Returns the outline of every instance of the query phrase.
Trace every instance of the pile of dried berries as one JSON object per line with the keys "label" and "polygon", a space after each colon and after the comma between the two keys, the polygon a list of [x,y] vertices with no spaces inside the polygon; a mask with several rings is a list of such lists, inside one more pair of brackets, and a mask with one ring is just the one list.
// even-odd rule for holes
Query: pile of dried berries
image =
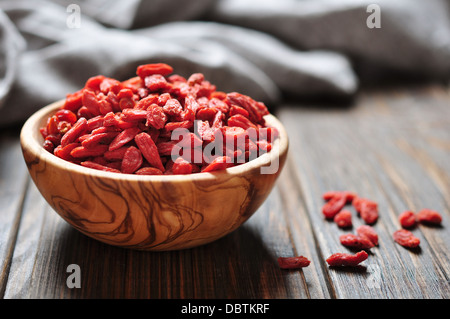
{"label": "pile of dried berries", "polygon": [[[371,200],[359,197],[354,192],[344,191],[330,191],[323,194],[322,198],[326,201],[322,208],[322,213],[326,219],[332,220],[341,228],[347,228],[352,227],[352,216],[349,210],[344,209],[346,204],[351,203],[355,210],[366,224],[359,226],[356,230],[356,234],[347,233],[340,236],[339,239],[342,245],[351,249],[359,250],[356,254],[339,253],[335,253],[326,259],[329,266],[348,266],[353,267],[358,265],[369,257],[367,251],[378,245],[378,235],[372,226],[378,219],[378,204]],[[404,228],[414,228],[418,223],[432,225],[440,225],[442,221],[442,216],[436,211],[429,209],[423,209],[416,214],[411,211],[405,211],[399,215],[399,219],[400,225]],[[393,240],[404,247],[411,248],[417,248],[420,244],[420,239],[414,236],[412,232],[406,229],[400,229],[393,233]],[[302,256],[296,257],[279,257],[278,262],[281,269],[295,269],[309,266],[310,262],[306,257]]]}
{"label": "pile of dried berries", "polygon": [[171,66],[162,63],[142,65],[137,68],[137,76],[125,81],[120,81],[100,75],[90,78],[82,89],[67,96],[64,104],[61,109],[48,119],[46,126],[41,128],[41,133],[44,138],[43,148],[62,159],[87,167],[110,172],[146,175],[177,174],[186,174],[219,170],[247,162],[271,150],[272,144],[279,134],[276,129],[265,125],[264,115],[270,114],[265,105],[237,92],[227,93],[219,91],[200,73],[196,73],[187,78],[174,74]]}

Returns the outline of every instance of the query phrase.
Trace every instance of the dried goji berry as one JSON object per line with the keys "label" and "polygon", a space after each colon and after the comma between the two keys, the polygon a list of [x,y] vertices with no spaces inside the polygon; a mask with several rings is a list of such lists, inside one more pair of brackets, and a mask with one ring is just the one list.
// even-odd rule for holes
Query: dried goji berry
{"label": "dried goji berry", "polygon": [[360,236],[366,237],[374,244],[372,245],[378,246],[378,235],[374,228],[372,226],[366,225],[360,225],[356,230],[357,234]]}
{"label": "dried goji berry", "polygon": [[352,226],[352,215],[350,211],[348,210],[342,210],[334,216],[334,222],[341,228],[348,228]]}
{"label": "dried goji berry", "polygon": [[226,169],[232,165],[232,160],[230,157],[226,156],[222,156],[216,158],[208,165],[201,171],[204,172],[209,172],[213,171]]}
{"label": "dried goji berry", "polygon": [[73,142],[87,130],[87,120],[84,118],[80,118],[69,131],[67,131],[61,139],[61,145],[64,146],[68,145],[68,144]]}
{"label": "dried goji berry", "polygon": [[415,226],[417,222],[416,215],[411,211],[405,211],[399,215],[399,221],[401,226],[405,228],[411,228]]}
{"label": "dried goji berry", "polygon": [[163,109],[166,114],[170,116],[175,116],[180,115],[183,109],[180,103],[177,99],[169,99],[164,106]]}
{"label": "dried goji berry", "polygon": [[360,213],[361,218],[368,224],[373,224],[377,221],[378,217],[378,206],[376,202],[368,200],[364,200],[361,204],[359,213]]}
{"label": "dried goji berry", "polygon": [[242,107],[249,113],[250,119],[254,122],[259,123],[263,123],[263,116],[269,113],[266,106],[262,103],[254,100],[248,96],[235,92],[227,94],[227,98],[230,104],[234,104]]}
{"label": "dried goji berry", "polygon": [[127,146],[123,146],[113,150],[109,150],[104,153],[103,155],[105,158],[106,159],[110,161],[118,160],[122,160],[126,151],[127,151],[128,147]]}
{"label": "dried goji berry", "polygon": [[130,145],[124,154],[121,165],[121,171],[122,173],[131,174],[133,173],[140,168],[143,162],[143,160],[140,150],[135,147]]}
{"label": "dried goji berry", "polygon": [[55,115],[59,122],[60,121],[65,121],[71,124],[72,124],[76,123],[78,119],[77,118],[76,114],[69,110],[65,109],[59,109],[55,114]]}
{"label": "dried goji berry", "polygon": [[345,253],[336,253],[327,258],[326,261],[329,265],[330,266],[351,266],[351,267],[359,265],[362,262],[368,258],[368,255],[366,251],[362,250],[363,251],[358,252],[354,255]]}
{"label": "dried goji berry", "polygon": [[82,106],[82,102],[83,90],[79,90],[79,91],[69,94],[66,97],[63,108],[69,110],[73,112],[77,112],[80,107]]}
{"label": "dried goji berry", "polygon": [[[351,202],[357,197],[356,193],[348,191],[327,191],[322,195],[323,199],[327,201],[332,199],[333,197],[338,196],[345,196],[346,198],[346,202]],[[276,134],[278,133],[273,133]]]}
{"label": "dried goji berry", "polygon": [[172,172],[175,174],[191,174],[193,169],[193,165],[182,157],[178,157],[175,161],[172,166]]}
{"label": "dried goji berry", "polygon": [[240,114],[237,114],[232,116],[228,119],[227,124],[229,126],[240,127],[244,129],[252,128],[256,128],[256,125],[249,120],[249,119],[244,116]]}
{"label": "dried goji berry", "polygon": [[75,148],[80,146],[80,144],[78,143],[70,143],[65,146],[59,145],[55,148],[54,152],[54,156],[55,155],[65,160],[70,161],[74,161],[74,157],[70,155],[71,151]]}
{"label": "dried goji berry", "polygon": [[414,236],[414,235],[411,231],[404,229],[400,229],[402,230],[398,230],[393,233],[393,237],[396,242],[401,245],[408,248],[415,248],[419,246],[420,244],[420,239]]}
{"label": "dried goji berry", "polygon": [[75,158],[83,158],[103,155],[108,149],[108,145],[101,145],[99,144],[94,147],[90,148],[87,148],[83,146],[79,146],[73,149],[69,154]]}
{"label": "dried goji berry", "polygon": [[140,129],[136,127],[131,127],[133,128],[126,129],[124,130],[116,136],[109,146],[109,150],[112,151],[118,149],[132,140],[134,140],[135,136],[141,131]]}
{"label": "dried goji berry", "polygon": [[323,205],[322,210],[323,215],[328,219],[333,219],[337,213],[339,213],[345,205],[347,201],[347,199],[345,195],[341,193],[333,197],[327,202]]}
{"label": "dried goji berry", "polygon": [[292,257],[279,257],[277,260],[280,268],[283,269],[297,269],[307,267],[310,265],[310,260],[303,256],[296,256]]}
{"label": "dried goji berry", "polygon": [[374,247],[374,245],[370,239],[365,236],[356,235],[352,234],[344,234],[339,237],[339,239],[341,244],[345,246],[350,248],[367,250],[373,247]]}
{"label": "dried goji berry", "polygon": [[163,76],[158,74],[156,74],[145,77],[144,82],[145,86],[151,91],[158,91],[158,90],[170,88],[170,85]]}
{"label": "dried goji berry", "polygon": [[154,104],[148,108],[146,120],[146,125],[154,127],[156,129],[163,129],[168,119],[166,114],[164,112],[163,108]]}
{"label": "dried goji berry", "polygon": [[156,145],[148,133],[143,132],[136,135],[134,139],[136,143],[144,158],[153,166],[157,168],[164,173],[165,168],[162,164]]}
{"label": "dried goji berry", "polygon": [[162,171],[156,168],[152,167],[143,167],[136,171],[135,174],[140,175],[162,175],[163,173]]}
{"label": "dried goji berry", "polygon": [[437,211],[429,209],[423,209],[417,213],[417,219],[419,223],[437,225],[441,224],[442,220],[442,216]]}
{"label": "dried goji berry", "polygon": [[151,75],[158,74],[164,76],[171,74],[173,72],[173,68],[169,65],[162,63],[156,63],[154,64],[150,64],[142,65],[138,66],[137,70],[137,74],[140,78],[144,79],[146,77]]}
{"label": "dried goji berry", "polygon": [[85,161],[80,163],[82,166],[108,172],[119,173],[120,173],[120,171],[116,169],[105,166],[91,161]]}
{"label": "dried goji berry", "polygon": [[146,120],[147,118],[147,111],[145,110],[134,109],[126,108],[128,109],[123,109],[122,112],[121,118],[122,120],[127,122],[138,121]]}

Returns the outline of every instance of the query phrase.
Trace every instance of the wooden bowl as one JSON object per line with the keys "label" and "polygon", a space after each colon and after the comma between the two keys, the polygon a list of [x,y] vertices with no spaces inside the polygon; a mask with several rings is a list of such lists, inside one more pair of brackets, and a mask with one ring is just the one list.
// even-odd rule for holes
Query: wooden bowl
{"label": "wooden bowl", "polygon": [[[23,126],[20,138],[24,158],[31,176],[39,191],[50,205],[65,221],[84,234],[105,243],[126,248],[157,251],[183,249],[208,243],[227,235],[246,221],[260,206],[268,196],[284,165],[288,150],[288,139],[284,126],[273,116],[268,114],[265,118],[268,125],[276,127],[280,133],[280,138],[276,140],[271,151],[247,163],[216,172],[179,175],[144,176],[106,172],[87,168],[63,160],[44,150],[42,146],[43,139],[38,129],[45,125],[47,118],[55,113],[62,105],[63,101],[59,101],[43,108],[30,117]],[[265,173],[261,170],[272,168],[272,173]]]}

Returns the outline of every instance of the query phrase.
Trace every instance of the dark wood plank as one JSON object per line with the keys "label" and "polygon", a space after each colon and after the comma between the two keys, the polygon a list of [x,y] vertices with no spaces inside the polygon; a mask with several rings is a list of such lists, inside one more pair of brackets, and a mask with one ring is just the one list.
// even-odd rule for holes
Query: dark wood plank
{"label": "dark wood plank", "polygon": [[0,296],[3,296],[8,278],[10,266],[22,210],[24,192],[27,184],[29,183],[29,179],[25,164],[22,158],[20,146],[18,142],[17,132],[12,131],[3,133],[0,137],[0,205],[1,209],[0,218]]}
{"label": "dark wood plank", "polygon": [[[449,262],[450,234],[449,190],[450,154],[449,150],[450,132],[450,98],[446,89],[434,87],[425,89],[407,89],[390,92],[363,94],[353,108],[343,109],[322,109],[293,106],[282,108],[279,117],[287,128],[291,143],[290,153],[292,161],[291,174],[297,178],[302,190],[302,199],[306,204],[307,210],[321,254],[322,261],[335,252],[349,252],[339,242],[339,235],[345,233],[332,222],[324,220],[321,214],[322,201],[321,194],[329,190],[352,190],[379,203],[380,219],[374,227],[380,235],[380,246],[373,250],[361,271],[341,271],[325,268],[331,280],[331,289],[338,298],[444,298],[449,296]],[[422,241],[420,250],[415,252],[410,251],[393,242],[391,233],[400,228],[397,218],[402,211],[408,209],[416,211],[426,207],[438,210],[444,215],[443,227],[434,228],[421,226],[413,231]],[[353,210],[355,228],[362,223]]]}

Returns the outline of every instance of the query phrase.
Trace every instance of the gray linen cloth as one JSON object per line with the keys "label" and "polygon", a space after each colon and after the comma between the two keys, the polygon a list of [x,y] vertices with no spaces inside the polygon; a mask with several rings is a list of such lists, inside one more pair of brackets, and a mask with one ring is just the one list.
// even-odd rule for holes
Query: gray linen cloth
{"label": "gray linen cloth", "polygon": [[[127,0],[41,1],[37,0],[0,0],[0,124],[0,128],[21,123],[36,110],[81,88],[90,76],[100,74],[124,80],[135,75],[136,67],[140,64],[162,62],[172,65],[177,73],[185,76],[200,71],[221,90],[242,92],[273,107],[284,98],[327,97],[337,99],[354,96],[367,78],[377,74],[377,80],[383,81],[394,74],[441,80],[450,77],[450,3],[445,0],[381,0],[376,2],[356,0]],[[367,23],[377,18],[378,27],[372,28]],[[378,16],[368,8],[375,4],[379,9]],[[375,72],[364,72],[367,68]]]}

